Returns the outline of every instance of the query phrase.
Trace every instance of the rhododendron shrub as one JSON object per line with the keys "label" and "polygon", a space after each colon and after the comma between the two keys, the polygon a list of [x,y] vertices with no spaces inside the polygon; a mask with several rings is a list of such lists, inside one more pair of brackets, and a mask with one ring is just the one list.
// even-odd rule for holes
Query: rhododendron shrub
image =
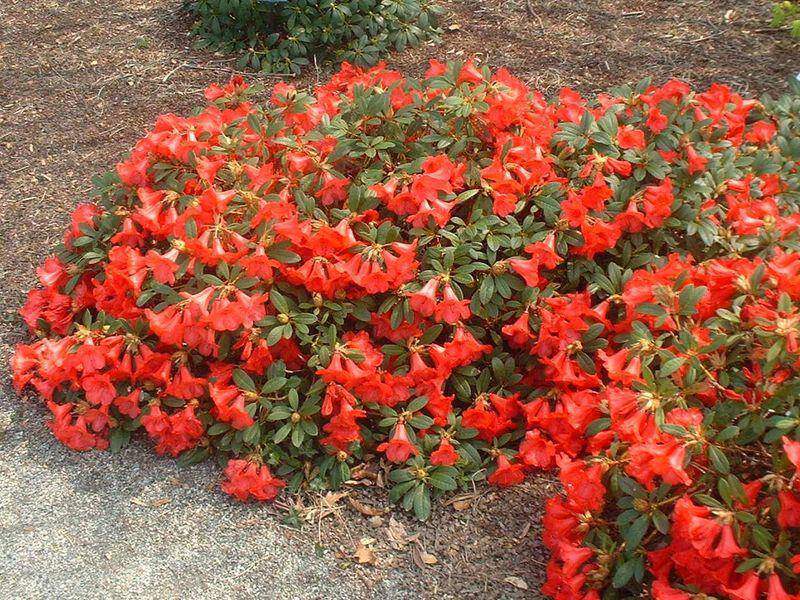
{"label": "rhododendron shrub", "polygon": [[277,83],[267,104],[256,104],[241,79],[207,89],[208,105],[192,117],[163,116],[114,173],[99,181],[101,200],[77,207],[61,248],[38,271],[41,284],[21,312],[37,339],[19,347],[13,360],[15,385],[36,390],[53,414],[49,427],[73,450],[119,448],[139,429],[159,452],[191,463],[215,456],[225,465],[222,490],[241,500],[268,500],[283,489],[336,487],[351,478],[351,468],[379,460],[387,467],[391,498],[425,519],[433,498],[481,480],[500,486],[516,485],[531,471],[558,468],[564,492],[548,501],[544,539],[552,551],[546,591],[557,598],[627,598],[645,591],[656,598],[797,596],[800,565],[800,418],[798,356],[800,100],[787,98],[762,104],[717,85],[698,93],[678,81],[623,87],[590,101],[568,89],[549,102],[506,72],[433,62],[423,81],[410,80],[382,66],[366,71],[348,66],[311,94]]}

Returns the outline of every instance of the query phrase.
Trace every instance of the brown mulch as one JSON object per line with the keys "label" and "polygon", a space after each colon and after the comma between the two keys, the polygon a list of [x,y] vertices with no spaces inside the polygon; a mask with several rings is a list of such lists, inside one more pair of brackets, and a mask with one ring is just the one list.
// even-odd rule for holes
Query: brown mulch
{"label": "brown mulch", "polygon": [[[12,345],[24,337],[16,314],[26,289],[34,283],[34,268],[59,240],[73,206],[89,197],[92,176],[112,168],[161,112],[186,113],[197,104],[207,83],[227,79],[233,72],[231,58],[192,51],[185,18],[179,15],[180,0],[3,0],[0,11],[4,34],[0,40],[0,319],[0,371],[5,381]],[[444,0],[444,41],[390,57],[390,64],[419,75],[429,59],[454,60],[473,56],[494,67],[505,66],[533,87],[551,95],[564,85],[589,93],[649,76],[660,82],[675,76],[702,87],[718,80],[748,94],[782,93],[789,74],[800,69],[800,45],[784,32],[768,28],[770,2],[766,0],[483,0]],[[538,517],[551,482],[536,479],[512,491],[487,491],[458,505],[437,509],[432,524],[421,525],[399,514],[394,517],[412,540],[403,545],[392,540],[391,514],[364,516],[345,497],[321,513],[306,505],[301,512],[311,520],[298,535],[316,536],[320,545],[336,549],[346,567],[353,565],[353,553],[360,543],[370,564],[359,567],[369,579],[373,570],[400,569],[433,597],[537,597],[546,555],[538,540]],[[362,504],[385,506],[384,491],[353,492]],[[313,70],[296,79],[299,85],[313,84],[327,75]],[[268,83],[276,78],[254,75]]]}
{"label": "brown mulch", "polygon": [[356,568],[373,582],[389,571],[400,572],[409,589],[423,590],[426,598],[479,598],[483,599],[540,598],[548,554],[541,542],[541,516],[546,498],[556,492],[557,483],[545,476],[531,478],[522,485],[506,490],[478,486],[475,490],[450,497],[435,507],[430,520],[423,523],[397,509],[388,501],[385,489],[355,486],[332,492],[289,499],[293,504],[279,504],[271,508],[282,514],[296,514],[302,521],[302,534],[313,538],[318,547],[331,550],[344,569]]}
{"label": "brown mulch", "polygon": [[769,28],[771,0],[498,0],[478,2],[471,0],[450,0],[447,5],[445,44],[440,48],[412,52],[396,59],[396,63],[412,69],[432,56],[449,59],[477,55],[493,67],[505,66],[529,85],[546,93],[554,93],[564,86],[575,87],[586,94],[651,77],[659,83],[675,76],[697,86],[707,86],[714,82],[726,83],[739,92],[756,95],[786,92],[786,77],[800,70],[800,44],[785,31]]}

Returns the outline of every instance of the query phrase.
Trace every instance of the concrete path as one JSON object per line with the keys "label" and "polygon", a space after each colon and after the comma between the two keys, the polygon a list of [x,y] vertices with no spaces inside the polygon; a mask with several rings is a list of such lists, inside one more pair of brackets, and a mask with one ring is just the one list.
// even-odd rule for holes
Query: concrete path
{"label": "concrete path", "polygon": [[217,476],[213,464],[181,469],[170,459],[160,458],[142,444],[135,444],[116,455],[108,453],[75,454],[60,445],[43,426],[43,412],[30,401],[21,401],[6,390],[0,396],[0,599],[29,599],[190,598],[194,600],[230,598],[301,599],[419,598],[417,594],[389,576],[371,588],[353,572],[341,569],[330,554],[317,555],[310,540],[281,525],[264,507],[230,502],[213,486]]}

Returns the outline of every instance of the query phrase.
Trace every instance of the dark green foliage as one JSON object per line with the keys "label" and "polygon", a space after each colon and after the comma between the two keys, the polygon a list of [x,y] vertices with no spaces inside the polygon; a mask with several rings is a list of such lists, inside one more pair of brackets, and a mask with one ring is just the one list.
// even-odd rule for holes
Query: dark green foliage
{"label": "dark green foliage", "polygon": [[373,65],[389,51],[401,50],[435,37],[438,33],[435,23],[438,10],[430,0],[187,0],[186,7],[196,20],[193,30],[199,39],[196,46],[240,54],[238,65],[275,73],[296,73],[309,64],[346,61],[363,66]]}
{"label": "dark green foliage", "polygon": [[796,38],[800,38],[800,3],[795,0],[784,0],[773,5],[773,18],[772,25],[775,27],[788,27],[792,36]]}

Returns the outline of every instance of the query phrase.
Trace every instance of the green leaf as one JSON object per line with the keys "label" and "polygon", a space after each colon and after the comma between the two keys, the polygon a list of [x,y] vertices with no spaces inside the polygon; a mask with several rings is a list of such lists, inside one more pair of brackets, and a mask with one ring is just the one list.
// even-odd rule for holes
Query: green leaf
{"label": "green leaf", "polygon": [[648,303],[644,303],[636,307],[636,311],[640,313],[655,316],[661,316],[667,313],[662,306],[656,304]]}
{"label": "green leaf", "polygon": [[290,417],[293,412],[288,406],[282,405],[278,405],[271,408],[267,417],[267,420],[272,421],[284,420]]}
{"label": "green leaf", "polygon": [[283,337],[283,326],[276,326],[270,330],[266,337],[266,342],[268,346],[272,346],[278,343]]}
{"label": "green leaf", "polygon": [[708,451],[709,458],[714,469],[719,473],[726,474],[730,472],[730,464],[726,455],[722,450],[715,446],[709,446]]}
{"label": "green leaf", "polygon": [[238,388],[246,391],[256,393],[256,386],[254,382],[250,376],[244,371],[240,369],[235,369],[233,372],[233,379]]}
{"label": "green leaf", "polygon": [[397,483],[405,482],[414,479],[414,475],[407,469],[395,469],[390,472],[389,477],[390,480]]}
{"label": "green leaf", "polygon": [[286,439],[291,432],[292,432],[292,428],[290,423],[286,423],[276,431],[273,440],[276,444],[281,442]]}
{"label": "green leaf", "polygon": [[495,289],[494,281],[494,277],[490,275],[486,275],[483,279],[479,288],[478,293],[480,302],[484,305],[488,304],[492,297],[494,293]]}
{"label": "green leaf", "polygon": [[429,494],[425,486],[421,484],[419,484],[416,489],[413,496],[413,508],[415,516],[419,519],[423,521],[428,519],[431,513],[431,503]]}
{"label": "green leaf", "polygon": [[226,432],[230,430],[228,423],[219,422],[212,425],[207,429],[206,433],[211,436],[219,435]]}
{"label": "green leaf", "polygon": [[292,433],[291,438],[292,445],[299,448],[302,444],[305,438],[305,432],[301,427],[297,426],[292,429]]}
{"label": "green leaf", "polygon": [[270,301],[275,308],[279,313],[286,314],[291,312],[291,307],[287,299],[277,290],[273,288],[269,293],[269,297]]}
{"label": "green leaf", "polygon": [[454,478],[440,473],[433,473],[429,478],[430,484],[438,489],[445,491],[451,491],[457,489],[457,484]]}
{"label": "green leaf", "polygon": [[417,484],[417,480],[412,479],[405,481],[401,482],[397,485],[391,488],[389,492],[389,501],[396,503],[402,498]]}
{"label": "green leaf", "polygon": [[420,396],[411,401],[407,406],[405,410],[410,413],[413,413],[418,411],[425,407],[428,403],[428,396]]}
{"label": "green leaf", "polygon": [[246,444],[250,445],[254,445],[258,443],[260,439],[261,433],[260,425],[256,422],[244,431],[243,440]]}
{"label": "green leaf", "polygon": [[624,587],[632,578],[636,567],[636,561],[632,559],[624,563],[615,570],[612,582],[613,587],[617,589]]}
{"label": "green leaf", "polygon": [[740,431],[739,427],[734,425],[730,425],[717,434],[716,441],[721,442],[730,440],[734,438],[738,435]]}
{"label": "green leaf", "polygon": [[645,498],[647,494],[646,490],[637,482],[631,478],[626,476],[620,476],[618,479],[620,489],[628,495],[638,498]]}
{"label": "green leaf", "polygon": [[591,437],[599,433],[608,429],[611,425],[611,419],[606,417],[605,417],[594,420],[587,428],[585,434],[587,437]]}
{"label": "green leaf", "polygon": [[301,257],[295,253],[280,247],[272,246],[267,251],[268,256],[285,264],[294,264],[301,261]]}
{"label": "green leaf", "polygon": [[665,514],[659,510],[655,510],[652,515],[653,524],[656,528],[661,534],[665,535],[669,532],[670,528],[670,524],[669,520]]}
{"label": "green leaf", "polygon": [[626,542],[628,551],[631,551],[638,547],[649,527],[650,523],[650,519],[648,515],[642,514],[631,525],[624,534],[624,539]]}
{"label": "green leaf", "polygon": [[113,453],[119,452],[123,448],[130,442],[131,432],[120,427],[116,427],[111,432],[109,438],[109,450]]}
{"label": "green leaf", "polygon": [[269,394],[277,391],[283,387],[287,383],[287,379],[284,377],[274,377],[266,381],[262,387],[261,392],[263,394]]}
{"label": "green leaf", "polygon": [[659,370],[659,375],[662,377],[667,377],[672,374],[680,368],[686,361],[686,359],[682,357],[675,357],[664,362]]}

